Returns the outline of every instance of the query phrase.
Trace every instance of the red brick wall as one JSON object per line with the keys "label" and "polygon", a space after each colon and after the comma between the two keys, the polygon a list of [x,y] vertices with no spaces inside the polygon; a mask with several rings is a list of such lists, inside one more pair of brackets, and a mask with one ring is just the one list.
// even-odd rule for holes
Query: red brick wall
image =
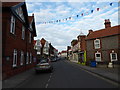
{"label": "red brick wall", "polygon": [[[36,56],[36,52],[34,50],[32,41],[30,45],[29,40],[29,36],[28,32],[29,33],[28,29],[26,29],[25,36],[25,40],[22,40],[22,25],[23,25],[16,17],[15,31],[15,35],[10,33],[10,26],[11,16],[10,12],[6,11],[7,12],[3,12],[2,15],[3,16],[2,19],[2,46],[3,50],[2,52],[3,54],[2,65],[3,79],[5,79],[17,74],[33,67],[35,63],[32,62],[31,64],[25,65],[25,60],[24,61],[24,65],[22,66],[21,67],[20,63],[21,49],[24,53],[25,55],[27,51],[28,51],[30,55],[30,51],[35,58]],[[17,67],[15,68],[12,67],[13,63],[13,52],[15,48],[17,51]],[[10,58],[7,62],[6,57],[7,56],[11,57]],[[24,57],[25,58],[26,60],[26,57]]]}

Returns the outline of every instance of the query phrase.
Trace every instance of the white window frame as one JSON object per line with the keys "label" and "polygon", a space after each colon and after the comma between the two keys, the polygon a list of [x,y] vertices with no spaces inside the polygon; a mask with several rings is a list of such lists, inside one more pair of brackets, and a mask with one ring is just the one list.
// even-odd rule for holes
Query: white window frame
{"label": "white window frame", "polygon": [[[95,59],[98,63],[99,62],[101,61],[101,54],[102,53],[99,52],[95,53]],[[98,54],[100,54],[100,57],[98,59],[97,55]],[[96,60],[99,59],[100,59],[100,60]]]}
{"label": "white window frame", "polygon": [[13,56],[13,67],[16,67],[17,65],[17,51],[18,50],[14,49]]}
{"label": "white window frame", "polygon": [[[94,45],[95,49],[99,49],[100,47],[100,39],[96,39],[95,41],[94,39]],[[98,43],[95,42],[98,41]]]}
{"label": "white window frame", "polygon": [[29,53],[27,51],[26,63],[27,65],[29,61]]}
{"label": "white window frame", "polygon": [[29,34],[29,43],[31,43],[31,31]]}
{"label": "white window frame", "polygon": [[23,21],[25,21],[22,8],[20,7],[16,9],[16,12],[20,17]]}
{"label": "white window frame", "polygon": [[23,65],[24,57],[24,52],[22,50],[21,53],[20,65]]}
{"label": "white window frame", "polygon": [[11,22],[10,29],[10,33],[15,34],[15,18],[12,14],[11,18]]}
{"label": "white window frame", "polygon": [[[111,62],[112,61],[117,61],[118,60],[117,57],[117,53],[110,53]],[[116,59],[114,59],[112,58],[112,54],[115,54],[116,55]]]}
{"label": "white window frame", "polygon": [[30,52],[30,63],[32,63],[32,54]]}
{"label": "white window frame", "polygon": [[26,27],[22,26],[22,37],[23,41],[25,38],[25,28]]}

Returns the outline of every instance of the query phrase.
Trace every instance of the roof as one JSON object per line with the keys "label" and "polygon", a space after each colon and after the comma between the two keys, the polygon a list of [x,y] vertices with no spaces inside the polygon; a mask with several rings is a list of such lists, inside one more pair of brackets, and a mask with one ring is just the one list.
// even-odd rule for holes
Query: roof
{"label": "roof", "polygon": [[43,37],[40,41],[42,45],[43,46],[44,46],[46,41]]}
{"label": "roof", "polygon": [[11,2],[13,3],[9,2],[2,2],[2,7],[11,7],[16,5],[20,3],[22,2]]}
{"label": "roof", "polygon": [[61,53],[67,53],[67,51],[61,51]]}
{"label": "roof", "polygon": [[34,17],[32,16],[28,16],[29,23],[30,22],[31,22]]}
{"label": "roof", "polygon": [[94,31],[91,33],[87,35],[86,40],[91,39],[103,37],[110,36],[118,34],[120,34],[119,29],[120,31],[119,27],[120,29],[120,25],[112,27],[111,27],[99,30],[95,31]]}

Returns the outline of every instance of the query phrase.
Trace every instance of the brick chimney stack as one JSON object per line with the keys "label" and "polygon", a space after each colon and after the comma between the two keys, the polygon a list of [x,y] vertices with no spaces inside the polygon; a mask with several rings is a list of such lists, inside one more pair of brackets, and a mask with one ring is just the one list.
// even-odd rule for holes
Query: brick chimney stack
{"label": "brick chimney stack", "polygon": [[109,19],[105,19],[105,23],[103,24],[105,24],[105,28],[111,27],[111,23]]}
{"label": "brick chimney stack", "polygon": [[89,34],[91,34],[93,31],[94,30],[89,30]]}

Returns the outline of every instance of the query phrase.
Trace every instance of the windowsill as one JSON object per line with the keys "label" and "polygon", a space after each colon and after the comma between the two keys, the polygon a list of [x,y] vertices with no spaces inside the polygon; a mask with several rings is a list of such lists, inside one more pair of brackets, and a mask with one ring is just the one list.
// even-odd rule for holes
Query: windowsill
{"label": "windowsill", "polygon": [[17,66],[13,66],[13,69],[17,68]]}

